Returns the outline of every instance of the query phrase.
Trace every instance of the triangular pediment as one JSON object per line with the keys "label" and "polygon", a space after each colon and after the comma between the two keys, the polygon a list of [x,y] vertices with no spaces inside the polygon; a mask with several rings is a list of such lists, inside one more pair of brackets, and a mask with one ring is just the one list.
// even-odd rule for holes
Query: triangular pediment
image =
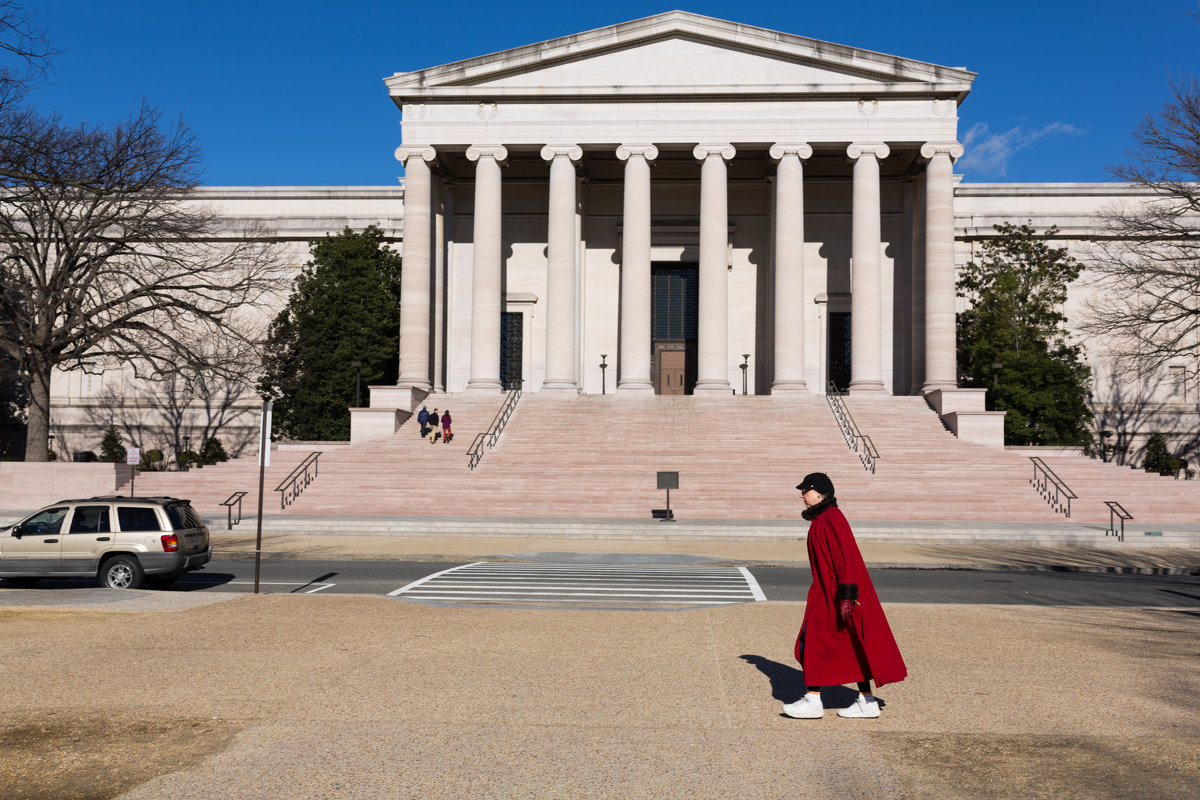
{"label": "triangular pediment", "polygon": [[466,96],[684,94],[721,92],[814,93],[929,92],[945,96],[964,97],[976,75],[964,69],[945,67],[678,11],[410,73],[399,73],[385,81],[397,103],[435,97]]}

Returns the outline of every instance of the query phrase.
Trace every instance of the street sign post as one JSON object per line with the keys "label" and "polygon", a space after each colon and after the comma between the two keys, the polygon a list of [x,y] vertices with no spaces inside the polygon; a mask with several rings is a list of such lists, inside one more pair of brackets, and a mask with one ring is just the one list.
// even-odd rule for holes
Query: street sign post
{"label": "street sign post", "polygon": [[135,496],[134,489],[137,471],[137,467],[140,463],[140,458],[141,454],[139,448],[129,448],[126,452],[126,463],[132,466],[133,470],[131,476],[130,497]]}

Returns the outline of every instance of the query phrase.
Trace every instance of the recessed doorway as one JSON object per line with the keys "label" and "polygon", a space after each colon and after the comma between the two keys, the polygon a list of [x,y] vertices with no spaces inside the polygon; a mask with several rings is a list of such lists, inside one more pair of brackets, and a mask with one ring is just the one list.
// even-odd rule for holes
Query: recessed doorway
{"label": "recessed doorway", "polygon": [[696,381],[698,309],[698,270],[696,264],[669,263],[652,265],[652,375],[656,394],[674,395],[691,394]]}

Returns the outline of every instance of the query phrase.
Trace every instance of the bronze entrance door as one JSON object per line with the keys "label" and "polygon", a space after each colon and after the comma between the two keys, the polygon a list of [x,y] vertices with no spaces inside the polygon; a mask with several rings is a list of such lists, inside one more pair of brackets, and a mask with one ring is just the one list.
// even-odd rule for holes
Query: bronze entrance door
{"label": "bronze entrance door", "polygon": [[685,378],[687,357],[686,350],[681,349],[673,350],[664,349],[659,351],[659,366],[656,384],[658,393],[665,395],[683,395],[685,388]]}

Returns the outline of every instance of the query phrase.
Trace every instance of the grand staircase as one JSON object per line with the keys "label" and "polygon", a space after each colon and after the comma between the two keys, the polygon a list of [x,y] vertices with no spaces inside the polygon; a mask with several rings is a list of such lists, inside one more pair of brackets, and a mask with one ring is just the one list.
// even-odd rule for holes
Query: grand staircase
{"label": "grand staircase", "polygon": [[[286,513],[429,516],[466,516],[647,519],[666,504],[665,492],[656,488],[657,471],[679,472],[679,488],[670,495],[675,516],[688,519],[797,520],[803,507],[794,487],[806,472],[825,471],[833,478],[841,505],[853,519],[1049,523],[1065,521],[1031,487],[1032,463],[1026,454],[962,442],[949,433],[920,397],[852,395],[845,400],[860,430],[872,438],[880,454],[875,474],[869,474],[841,436],[824,398],[802,392],[796,396],[694,397],[524,394],[495,449],[487,451],[476,470],[468,470],[466,453],[477,433],[486,430],[504,399],[498,396],[430,395],[425,405],[453,411],[455,438],[449,445],[421,440],[414,417],[386,441],[321,447],[318,478],[286,509]],[[1071,522],[1109,522],[1105,500],[1117,500],[1140,521],[1194,523],[1200,519],[1200,481],[1176,481],[1076,456],[1046,455],[1043,460],[1079,495],[1072,503]],[[236,490],[249,491],[247,510],[252,514],[258,486],[257,466],[253,457],[193,472],[142,474],[137,493],[187,495],[204,514],[225,515],[219,503]],[[274,487],[309,451],[279,450],[267,475],[265,511],[281,512]]]}

